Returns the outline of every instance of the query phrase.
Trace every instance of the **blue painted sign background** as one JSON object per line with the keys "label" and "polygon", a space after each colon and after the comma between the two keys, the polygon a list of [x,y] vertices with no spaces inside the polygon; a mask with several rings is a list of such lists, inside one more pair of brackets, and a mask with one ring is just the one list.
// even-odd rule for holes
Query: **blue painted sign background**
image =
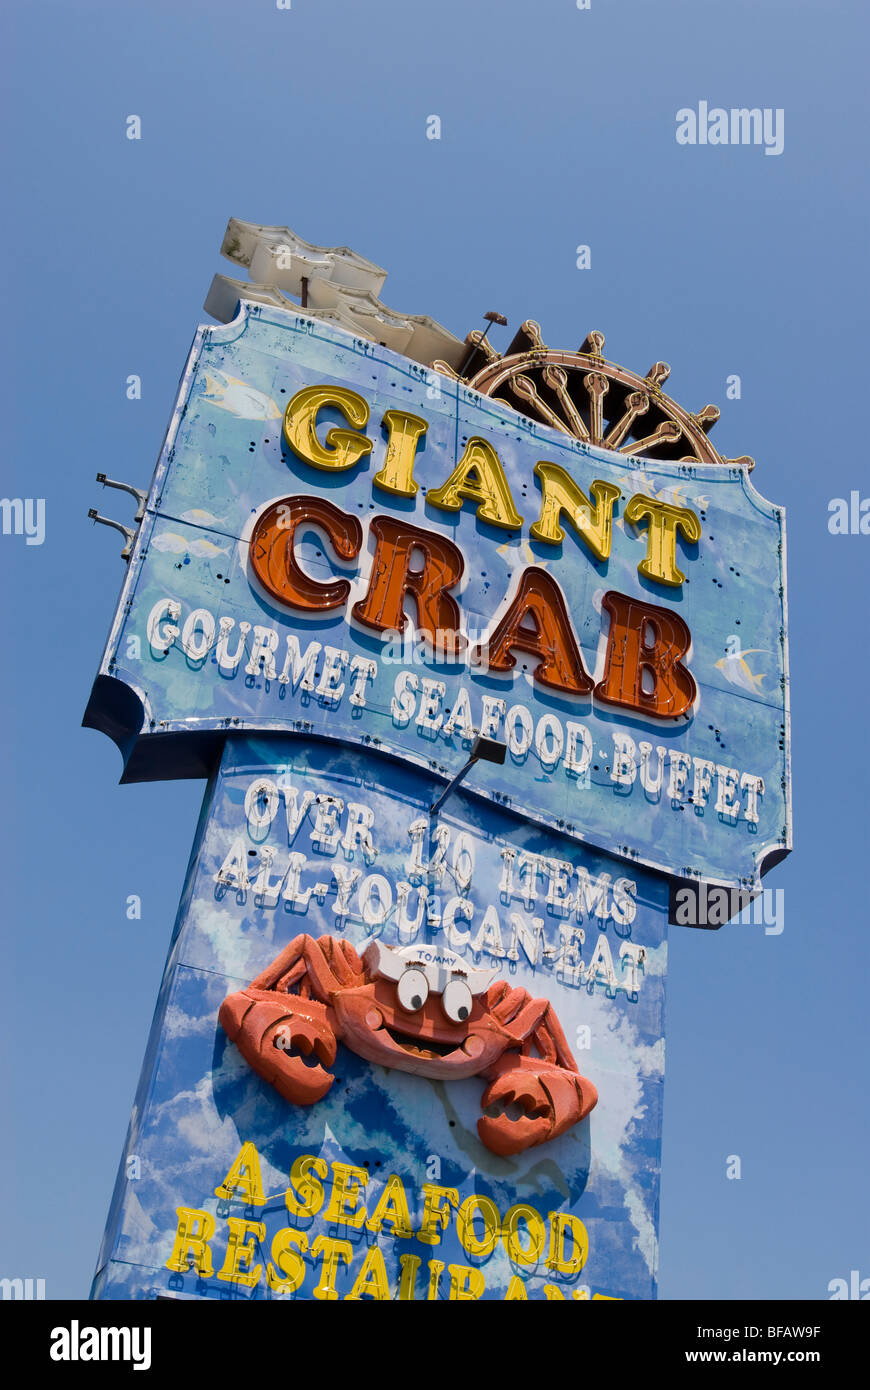
{"label": "blue painted sign background", "polygon": [[[432,1260],[446,1267],[432,1296],[448,1298],[451,1264],[481,1270],[487,1299],[502,1299],[515,1275],[529,1299],[587,1297],[650,1298],[655,1296],[663,1054],[666,880],[594,851],[460,791],[430,825],[427,809],[442,786],[439,780],[367,751],[309,740],[271,737],[232,740],[209,787],[172,943],[94,1288],[96,1298],[279,1297],[265,1276],[277,1232],[291,1228],[307,1237],[304,1282],[289,1297],[312,1299],[325,1257],[311,1249],[319,1234],[349,1242],[352,1257],[338,1261],[334,1294],[347,1298],[373,1242],[382,1249],[391,1298],[396,1298],[402,1254],[421,1258],[414,1298],[426,1299]],[[309,1108],[292,1107],[248,1066],[216,1021],[222,998],[245,986],[299,933],[341,935],[361,951],[369,940],[449,946],[471,967],[487,968],[553,1004],[582,1073],[596,1085],[600,1099],[590,1115],[558,1138],[511,1157],[500,1157],[482,1146],[477,1130],[483,1084],[477,1077],[444,1083],[371,1065],[340,1044],[329,1094]],[[302,1154],[355,1166],[369,1175],[360,1197],[371,1214],[389,1174],[399,1175],[418,1231],[424,1183],[456,1189],[460,1205],[472,1192],[489,1197],[503,1216],[517,1202],[530,1204],[547,1224],[554,1212],[579,1217],[588,1235],[589,1253],[581,1269],[567,1273],[546,1264],[549,1246],[531,1263],[509,1257],[502,1240],[486,1258],[470,1256],[459,1240],[454,1212],[438,1245],[323,1221],[332,1181],[327,1175],[322,1211],[305,1220],[288,1212],[284,1199],[294,1161]],[[167,1269],[181,1206],[208,1213],[214,1223],[211,1277]],[[261,1274],[253,1287],[221,1278],[231,1216],[260,1222],[264,1230],[254,1243]],[[260,1206],[215,1196],[244,1142],[256,1146],[267,1202]],[[285,805],[300,807],[306,791],[340,799],[335,843],[318,836],[315,802],[291,832]],[[344,840],[349,806],[366,806],[372,813],[372,854]],[[264,778],[280,792],[260,824],[250,788]],[[288,895],[276,892],[293,851],[302,857]],[[426,864],[446,838],[443,874]],[[463,833],[464,859],[454,852]],[[425,819],[425,839],[413,828]]]}
{"label": "blue painted sign background", "polygon": [[[244,304],[233,324],[198,331],[87,716],[122,745],[130,778],[164,775],[186,741],[213,739],[214,756],[226,731],[310,732],[335,741],[374,747],[416,766],[451,776],[464,764],[471,739],[467,728],[443,732],[463,688],[468,692],[472,724],[503,740],[512,709],[524,705],[536,731],[546,715],[542,750],[510,751],[503,767],[479,763],[467,778],[467,789],[586,843],[670,874],[726,884],[758,884],[761,869],[790,846],[786,629],[783,512],[757,494],[744,468],[656,463],[585,446],[379,347],[290,312]],[[679,612],[694,636],[687,662],[700,691],[692,717],[671,722],[631,716],[630,711],[546,691],[519,665],[511,677],[496,677],[391,649],[348,619],[344,609],[307,618],[269,601],[250,574],[247,539],[255,518],[269,502],[299,492],[323,496],[364,523],[376,514],[395,515],[454,539],[467,560],[459,601],[467,628],[482,635],[504,604],[517,570],[542,563],[563,590],[587,671],[599,680],[607,634],[600,599],[608,589]],[[297,390],[320,382],[350,386],[369,402],[372,454],[346,473],[328,473],[305,464],[281,439],[282,411]],[[560,547],[530,541],[528,527],[541,508],[533,467],[541,459],[561,463],[587,493],[594,478],[620,486],[610,560],[597,562],[568,525]],[[489,440],[500,457],[525,526],[513,533],[480,523],[470,502],[457,514],[427,505],[426,490],[443,483],[471,435]],[[693,508],[704,530],[698,546],[678,546],[677,560],[688,579],[671,590],[642,579],[636,566],[646,553],[645,534],[624,523],[621,510],[636,492]],[[414,470],[421,489],[415,499],[397,498],[370,485],[386,454],[381,418],[390,407],[417,412],[429,425]],[[302,529],[296,552],[315,578],[344,573],[364,586],[370,554],[364,550],[358,570],[332,564],[316,531]],[[309,686],[301,669],[282,682],[287,636],[321,644]],[[276,676],[247,671],[258,626],[279,634]],[[671,781],[674,753],[713,765],[712,790],[692,800],[693,774]],[[440,730],[418,723],[423,679],[444,682]],[[411,715],[396,717],[396,679],[411,676]],[[663,771],[658,789],[641,785],[641,743],[649,744],[650,784]],[[347,655],[333,678],[324,672],[330,649]],[[183,626],[197,608],[207,614],[192,627],[186,652]],[[755,809],[743,779],[763,779]],[[172,739],[176,752],[158,765],[156,751]],[[322,428],[347,421],[326,410]],[[174,624],[180,632],[165,648],[161,637]],[[228,627],[225,648],[218,650],[222,618]]]}

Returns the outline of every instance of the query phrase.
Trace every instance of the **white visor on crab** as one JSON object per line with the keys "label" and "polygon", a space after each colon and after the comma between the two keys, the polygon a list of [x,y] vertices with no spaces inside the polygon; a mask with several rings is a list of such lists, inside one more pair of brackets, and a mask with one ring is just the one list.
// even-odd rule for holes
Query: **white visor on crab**
{"label": "white visor on crab", "polygon": [[372,975],[397,982],[407,969],[416,968],[423,973],[433,994],[442,994],[451,980],[459,978],[465,982],[473,996],[484,994],[498,973],[497,969],[485,970],[469,969],[461,957],[446,948],[430,945],[414,945],[397,949],[374,939],[364,951],[362,958]]}

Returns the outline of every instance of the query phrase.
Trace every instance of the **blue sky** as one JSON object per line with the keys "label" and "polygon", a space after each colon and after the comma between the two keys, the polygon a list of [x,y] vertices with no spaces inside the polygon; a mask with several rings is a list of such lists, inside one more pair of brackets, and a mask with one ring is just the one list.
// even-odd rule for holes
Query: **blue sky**
{"label": "blue sky", "polygon": [[[89,505],[126,519],[127,504],[92,481],[97,470],[147,486],[212,273],[228,216],[289,225],[311,242],[349,245],[390,271],[382,297],[395,309],[428,313],[461,336],[495,308],[511,322],[492,336],[501,350],[524,317],[537,318],[549,345],[576,347],[592,327],[606,332],[608,357],[642,373],[658,358],[671,363],[670,393],[693,410],[713,400],[723,411],[712,438],[725,455],[753,454],[757,489],[788,510],[795,852],[767,881],[785,892],[784,929],[671,930],[661,1224],[661,1297],[825,1298],[831,1279],[870,1271],[867,1200],[867,742],[863,710],[868,668],[863,601],[870,537],[828,534],[828,501],[870,488],[860,442],[867,244],[865,13],[858,4],[595,1],[583,12],[570,0],[408,6],[398,0],[223,3],[12,3],[4,11],[8,148],[2,160],[7,212],[4,496],[46,498],[45,543],[2,535],[5,891],[3,996],[4,1112],[2,1276],[45,1277],[49,1297],[87,1295],[203,789],[193,781],[119,787],[120,755],[106,738],[79,726],[121,579],[120,538],[87,522]],[[784,152],[771,158],[759,147],[678,146],[675,113],[698,104],[783,108]],[[142,376],[142,401],[124,399],[127,374]],[[128,114],[142,117],[142,141],[124,138]],[[726,376],[741,375],[742,399],[726,401]],[[577,245],[591,246],[591,270],[576,270]],[[140,894],[142,920],[127,921],[124,903]],[[441,116],[442,139],[426,140],[428,115]],[[726,1158],[737,1154],[743,1177],[726,1179]]]}

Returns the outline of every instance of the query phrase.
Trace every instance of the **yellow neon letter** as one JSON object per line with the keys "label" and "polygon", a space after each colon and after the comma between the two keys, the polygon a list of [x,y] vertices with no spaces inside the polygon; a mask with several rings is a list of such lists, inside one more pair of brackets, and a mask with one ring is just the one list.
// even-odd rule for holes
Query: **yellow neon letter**
{"label": "yellow neon letter", "polygon": [[230,1232],[224,1265],[217,1275],[218,1279],[252,1288],[258,1281],[262,1272],[262,1264],[251,1265],[257,1253],[255,1240],[264,1241],[266,1236],[266,1229],[264,1223],[229,1216],[228,1221]]}
{"label": "yellow neon letter", "polygon": [[470,1267],[455,1264],[451,1264],[447,1266],[450,1274],[450,1286],[448,1301],[466,1301],[480,1299],[483,1294],[485,1287],[484,1275],[480,1270]]}
{"label": "yellow neon letter", "polygon": [[[317,468],[334,471],[350,468],[372,450],[372,441],[356,432],[367,425],[370,407],[362,396],[346,388],[335,386],[323,385],[304,388],[295,395],[288,404],[284,415],[283,432],[286,442],[301,459]],[[350,430],[333,426],[327,432],[325,445],[321,444],[316,433],[316,418],[319,411],[326,407],[338,408],[355,428]]]}
{"label": "yellow neon letter", "polygon": [[430,1273],[427,1294],[427,1301],[437,1301],[439,1294],[440,1279],[444,1268],[443,1262],[436,1260],[429,1260],[429,1269]]}
{"label": "yellow neon letter", "polygon": [[378,1246],[372,1246],[365,1259],[351,1291],[346,1297],[346,1301],[362,1301],[364,1295],[370,1296],[373,1301],[390,1301],[390,1296],[383,1254]]}
{"label": "yellow neon letter", "polygon": [[274,1265],[270,1262],[267,1267],[267,1281],[271,1289],[285,1293],[293,1292],[301,1286],[305,1276],[305,1267],[304,1254],[308,1245],[308,1238],[305,1233],[289,1228],[281,1228],[272,1240],[271,1254]]}
{"label": "yellow neon letter", "polygon": [[215,1195],[226,1200],[236,1195],[248,1205],[264,1205],[266,1200],[263,1190],[259,1159],[257,1151],[253,1143],[245,1142],[222,1183],[215,1190]]}
{"label": "yellow neon letter", "polygon": [[[460,1242],[468,1255],[485,1257],[489,1256],[497,1244],[500,1232],[500,1214],[494,1202],[485,1196],[472,1193],[463,1203],[457,1214],[457,1232]],[[474,1216],[478,1211],[482,1217],[484,1225],[483,1235],[478,1238],[473,1227]]]}
{"label": "yellow neon letter", "polygon": [[420,1229],[416,1237],[422,1242],[436,1247],[440,1243],[442,1232],[448,1223],[450,1214],[449,1207],[458,1205],[458,1190],[442,1187],[428,1183],[422,1185],[421,1190],[424,1196],[424,1207]]}
{"label": "yellow neon letter", "polygon": [[178,1222],[174,1246],[166,1267],[181,1273],[187,1273],[190,1267],[189,1254],[193,1255],[193,1268],[203,1278],[211,1277],[213,1270],[211,1253],[208,1243],[214,1233],[215,1225],[214,1219],[208,1211],[183,1207],[177,1207]]}
{"label": "yellow neon letter", "polygon": [[612,538],[612,520],[614,503],[622,495],[619,488],[605,481],[595,480],[591,486],[591,502],[563,467],[543,460],[535,465],[534,473],[540,479],[542,487],[542,501],[539,519],[530,526],[530,533],[535,539],[553,544],[560,544],[566,537],[559,520],[563,511],[586,545],[599,560],[606,560],[610,554]]}
{"label": "yellow neon letter", "polygon": [[336,1240],[319,1234],[311,1246],[312,1255],[316,1258],[322,1253],[324,1257],[320,1277],[312,1292],[314,1297],[320,1300],[329,1300],[334,1301],[339,1299],[338,1291],[334,1286],[339,1260],[343,1260],[349,1265],[353,1255],[353,1247],[349,1241]]}
{"label": "yellow neon letter", "polygon": [[696,542],[701,538],[701,522],[690,508],[679,507],[638,493],[631,498],[625,510],[625,520],[636,525],[644,516],[649,518],[646,558],[638,566],[639,572],[647,578],[668,586],[680,586],[686,578],[676,565],[676,531],[681,530],[687,541]]}
{"label": "yellow neon letter", "polygon": [[360,1227],[368,1214],[364,1206],[359,1206],[360,1188],[367,1184],[369,1175],[366,1169],[336,1162],[333,1165],[333,1184],[330,1203],[323,1217],[324,1222],[344,1224],[352,1228]]}
{"label": "yellow neon letter", "polygon": [[413,1232],[406,1194],[401,1178],[397,1175],[390,1174],[374,1210],[366,1223],[367,1228],[375,1233],[380,1232],[385,1221],[391,1225],[393,1238],[413,1238]]}
{"label": "yellow neon letter", "polygon": [[400,1268],[401,1272],[398,1293],[398,1301],[414,1301],[417,1272],[421,1263],[421,1258],[415,1255],[403,1254],[400,1258]]}
{"label": "yellow neon letter", "polygon": [[324,1200],[323,1184],[320,1180],[327,1176],[328,1166],[325,1160],[311,1155],[300,1155],[295,1159],[290,1171],[290,1180],[301,1200],[297,1200],[289,1187],[285,1193],[285,1204],[292,1215],[300,1217],[314,1216],[319,1212]]}
{"label": "yellow neon letter", "polygon": [[499,527],[514,529],[521,527],[524,519],[517,512],[501,462],[492,446],[482,438],[474,437],[469,440],[464,453],[453,472],[442,487],[428,492],[427,501],[442,509],[455,511],[461,508],[463,499],[478,502],[477,517]]}
{"label": "yellow neon letter", "polygon": [[[530,1265],[535,1264],[540,1257],[546,1242],[546,1229],[543,1219],[535,1208],[529,1204],[521,1203],[514,1206],[506,1213],[503,1231],[504,1246],[510,1259],[517,1263]],[[519,1239],[518,1226],[519,1221],[524,1221],[529,1229],[530,1245],[528,1249],[523,1246]]]}
{"label": "yellow neon letter", "polygon": [[528,1297],[525,1286],[521,1278],[517,1275],[511,1277],[505,1297],[505,1301],[528,1301]]}
{"label": "yellow neon letter", "polygon": [[389,410],[384,413],[383,422],[389,429],[385,462],[372,479],[373,484],[393,494],[408,497],[414,496],[418,491],[418,485],[413,477],[413,467],[419,441],[428,429],[428,422],[416,415],[400,410]]}
{"label": "yellow neon letter", "polygon": [[[574,1274],[581,1270],[588,1256],[589,1250],[588,1234],[584,1223],[578,1218],[568,1213],[551,1212],[550,1216],[551,1228],[550,1248],[546,1262],[547,1268],[566,1274]],[[569,1258],[565,1256],[565,1237],[570,1232],[572,1239],[573,1251]]]}

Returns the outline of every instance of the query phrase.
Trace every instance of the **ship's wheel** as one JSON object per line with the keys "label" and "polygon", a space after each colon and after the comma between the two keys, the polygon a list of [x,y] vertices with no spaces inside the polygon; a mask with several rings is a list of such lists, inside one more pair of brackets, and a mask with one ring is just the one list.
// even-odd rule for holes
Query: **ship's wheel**
{"label": "ship's wheel", "polygon": [[534,320],[525,320],[504,355],[498,355],[481,331],[467,334],[468,354],[458,372],[441,360],[432,364],[435,369],[485,396],[498,399],[520,413],[582,441],[631,456],[691,463],[711,463],[754,468],[752,457],[723,458],[709,441],[708,432],[721,414],[715,405],[707,405],[696,414],[685,410],[662,391],[661,386],[671,373],[668,364],[657,361],[643,378],[603,357],[604,335],[596,331],[590,332],[578,351],[551,350],[542,342],[540,327]]}

